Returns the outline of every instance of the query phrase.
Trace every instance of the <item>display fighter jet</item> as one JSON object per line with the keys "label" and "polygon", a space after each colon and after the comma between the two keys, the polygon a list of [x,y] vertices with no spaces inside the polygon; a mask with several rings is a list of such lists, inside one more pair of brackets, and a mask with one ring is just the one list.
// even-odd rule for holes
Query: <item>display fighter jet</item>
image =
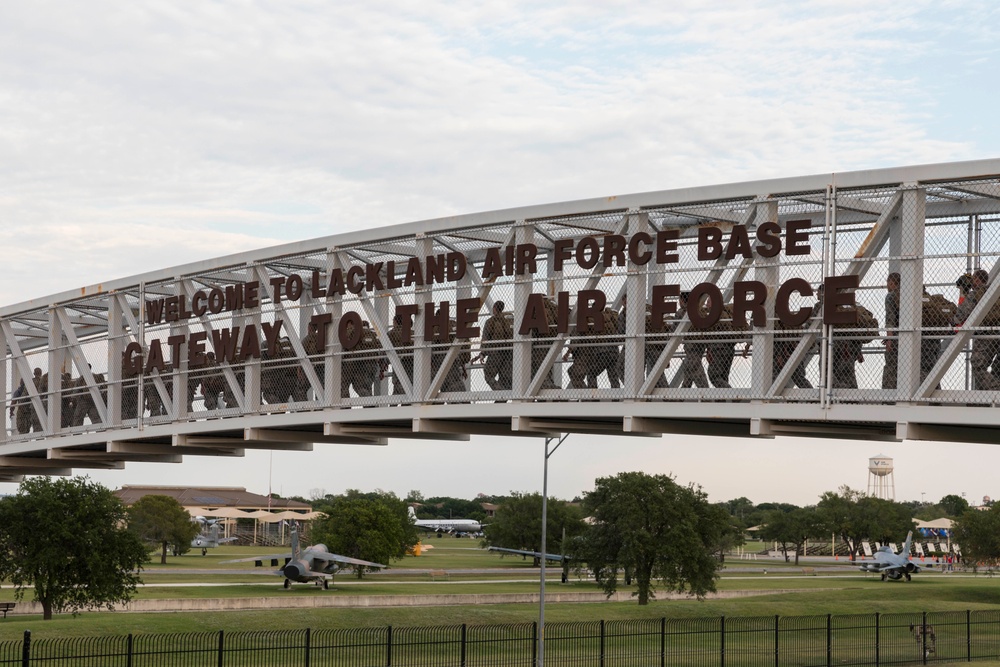
{"label": "display fighter jet", "polygon": [[472,534],[477,534],[482,532],[482,526],[480,522],[472,519],[417,519],[414,508],[411,505],[408,509],[409,516],[417,528],[431,532],[455,534],[455,535]]}
{"label": "display fighter jet", "polygon": [[253,561],[257,567],[261,567],[264,560],[270,560],[272,566],[279,567],[279,560],[284,558],[284,565],[273,573],[284,578],[284,587],[288,589],[293,581],[301,583],[314,582],[325,589],[329,589],[329,582],[337,570],[353,565],[380,568],[386,567],[385,565],[330,553],[325,545],[317,544],[300,550],[297,528],[293,526],[290,533],[291,541],[291,553],[263,555],[225,561],[222,563],[249,562]]}
{"label": "display fighter jet", "polygon": [[911,575],[919,572],[922,568],[909,560],[912,536],[911,530],[907,537],[902,549],[898,554],[893,552],[889,546],[882,546],[874,555],[874,562],[863,563],[860,567],[861,571],[879,573],[883,582],[887,579],[898,580],[905,578],[906,581],[911,581]]}
{"label": "display fighter jet", "polygon": [[236,537],[224,538],[219,538],[219,524],[217,519],[207,519],[201,516],[196,516],[195,520],[202,528],[201,532],[191,541],[191,547],[196,548],[200,548],[203,556],[207,554],[207,549],[218,547],[219,545],[236,541]]}

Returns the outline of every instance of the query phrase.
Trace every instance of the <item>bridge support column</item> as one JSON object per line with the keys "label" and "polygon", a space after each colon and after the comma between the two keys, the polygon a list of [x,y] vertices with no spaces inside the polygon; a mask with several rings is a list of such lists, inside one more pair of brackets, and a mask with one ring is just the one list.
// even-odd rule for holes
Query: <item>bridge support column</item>
{"label": "bridge support column", "polygon": [[107,376],[108,385],[107,390],[108,425],[120,426],[122,419],[122,367],[125,344],[125,331],[122,308],[126,305],[125,298],[116,294],[111,296],[109,300],[108,321]]}
{"label": "bridge support column", "polygon": [[[4,442],[8,439],[8,435],[14,426],[15,418],[10,415],[10,429],[7,425],[9,412],[8,401],[8,394],[6,391],[9,364],[8,366],[7,357],[10,353],[6,343],[6,336],[2,328],[0,328],[0,363],[0,396],[0,421],[4,426],[0,431],[0,443]],[[12,390],[11,394],[17,389],[18,383],[14,381],[10,383]]]}
{"label": "bridge support column", "polygon": [[[532,292],[532,277],[527,274],[521,275],[516,275],[514,279],[514,325],[513,329],[514,337],[513,353],[512,386],[514,400],[524,400],[531,380],[532,338],[530,334],[521,334],[520,331],[529,297]],[[533,229],[523,220],[518,220],[515,225],[514,244],[531,242],[533,235]]]}
{"label": "bridge support column", "polygon": [[[326,332],[323,358],[324,382],[323,395],[318,398],[324,406],[340,406],[344,400],[341,395],[343,348],[335,326],[328,326]],[[327,275],[332,276],[335,269],[339,269],[345,275],[349,268],[349,263],[345,262],[341,254],[337,248],[331,248],[327,255]],[[338,292],[334,291],[328,298],[327,312],[332,316],[332,322],[339,322],[343,314],[343,296]]]}
{"label": "bridge support column", "polygon": [[51,308],[48,314],[49,336],[48,367],[48,385],[45,393],[42,397],[42,401],[47,404],[47,421],[42,425],[47,434],[55,434],[61,427],[62,379],[61,374],[65,357],[65,348],[66,344],[58,318],[56,308]]}
{"label": "bridge support column", "polygon": [[[646,336],[645,318],[649,277],[649,263],[640,266],[628,261],[625,294],[627,298],[624,344],[622,350],[624,357],[623,389],[625,397],[632,399],[637,397],[645,379],[645,351],[647,343]],[[630,213],[629,236],[640,232],[651,233],[648,212]]]}
{"label": "bridge support column", "polygon": [[[420,307],[415,319],[413,327],[413,361],[414,375],[411,379],[413,384],[409,403],[422,402],[427,395],[428,388],[433,380],[431,359],[432,353],[430,346],[434,342],[425,335],[425,327],[428,309],[434,308],[433,297],[433,288],[430,284],[416,287],[414,295],[414,303]],[[415,241],[415,256],[420,257],[427,257],[433,255],[433,240],[419,233]],[[444,338],[447,340],[447,331]]]}
{"label": "bridge support column", "polygon": [[[764,284],[766,289],[765,310],[767,322],[766,327],[753,327],[752,344],[753,349],[751,379],[751,395],[758,401],[769,392],[773,379],[773,330],[775,319],[774,304],[779,281],[779,267],[775,258],[765,258],[757,255],[755,259],[754,279]],[[759,198],[756,202],[755,229],[768,222],[778,223],[778,201]]]}
{"label": "bridge support column", "polygon": [[923,286],[924,282],[924,242],[926,191],[913,185],[903,189],[899,218],[893,221],[894,226],[901,229],[899,269],[901,279],[899,325],[899,345],[897,383],[898,400],[907,401],[914,395],[920,383],[920,361]]}

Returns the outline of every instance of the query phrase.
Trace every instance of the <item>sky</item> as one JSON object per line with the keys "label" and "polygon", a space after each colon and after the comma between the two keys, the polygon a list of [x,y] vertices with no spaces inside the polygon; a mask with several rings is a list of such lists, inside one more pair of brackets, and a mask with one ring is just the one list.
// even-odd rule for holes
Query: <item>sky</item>
{"label": "sky", "polygon": [[[0,303],[6,305],[209,257],[360,229],[517,206],[768,178],[996,157],[1000,154],[1000,34],[1000,6],[990,0],[844,0],[631,2],[626,0],[413,2],[198,2],[38,2],[0,3]],[[566,499],[592,489],[594,478],[636,468],[701,485],[713,501],[735,498],[808,504],[842,484],[865,488],[869,456],[894,457],[897,499],[932,499],[965,491],[971,501],[1000,493],[993,474],[1000,463],[1000,448],[942,443],[867,443],[812,439],[734,440],[682,437],[654,440],[572,436],[551,460],[550,491]],[[542,490],[542,442],[476,437],[468,444],[394,441],[386,448],[320,446],[308,453],[249,454],[245,460],[189,458],[181,465],[128,464],[125,470],[91,474],[111,487],[127,484],[225,485],[304,496],[356,488],[460,496]]]}

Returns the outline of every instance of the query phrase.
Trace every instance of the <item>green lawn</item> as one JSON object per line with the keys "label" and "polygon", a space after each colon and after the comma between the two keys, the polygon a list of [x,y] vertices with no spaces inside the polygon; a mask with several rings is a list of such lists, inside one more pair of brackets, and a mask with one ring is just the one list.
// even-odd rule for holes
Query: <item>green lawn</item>
{"label": "green lawn", "polygon": [[[643,608],[634,603],[547,604],[546,615],[548,621],[581,621],[668,617],[803,616],[881,612],[957,611],[1000,608],[1000,578],[922,573],[911,582],[885,582],[855,570],[814,568],[815,574],[777,563],[768,563],[766,570],[732,563],[718,583],[719,591],[756,591],[764,595],[733,599],[657,601]],[[37,636],[87,636],[132,633],[239,631],[267,629],[336,628],[394,625],[402,626],[531,622],[538,618],[537,604],[517,605],[475,605],[447,607],[372,608],[164,613],[155,614],[87,612],[76,617],[63,615],[43,624],[39,617],[12,616],[0,623],[0,640],[19,638],[27,627]],[[330,592],[303,584],[283,589],[279,578],[224,570],[225,574],[156,574],[157,566],[142,575],[148,581],[236,583],[229,580],[250,581],[251,585],[143,587],[139,598],[213,598],[259,596],[285,597],[524,592],[538,592],[537,581],[511,583],[511,579],[537,579],[537,569],[526,567],[522,571],[469,575],[484,583],[469,583],[449,577],[446,583],[431,582],[429,574],[409,574],[392,580],[378,576],[368,577],[359,585],[349,576],[339,575]],[[511,561],[488,554],[441,548],[433,563],[467,562],[488,563],[505,570]],[[563,586],[553,574],[547,588],[549,593],[571,590],[597,591],[593,582],[575,581]],[[188,556],[170,560],[203,562],[210,557]],[[0,599],[13,599],[12,589],[0,589]],[[433,561],[423,556],[407,559],[406,564]],[[766,591],[793,591],[770,594]]]}

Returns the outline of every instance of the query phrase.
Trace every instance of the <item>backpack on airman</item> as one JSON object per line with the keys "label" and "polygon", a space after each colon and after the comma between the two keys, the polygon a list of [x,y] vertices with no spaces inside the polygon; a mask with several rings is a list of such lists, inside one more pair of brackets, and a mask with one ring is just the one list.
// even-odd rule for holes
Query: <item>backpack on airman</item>
{"label": "backpack on airman", "polygon": [[941,294],[929,294],[925,292],[922,298],[921,325],[924,328],[950,328],[957,311],[957,306]]}

